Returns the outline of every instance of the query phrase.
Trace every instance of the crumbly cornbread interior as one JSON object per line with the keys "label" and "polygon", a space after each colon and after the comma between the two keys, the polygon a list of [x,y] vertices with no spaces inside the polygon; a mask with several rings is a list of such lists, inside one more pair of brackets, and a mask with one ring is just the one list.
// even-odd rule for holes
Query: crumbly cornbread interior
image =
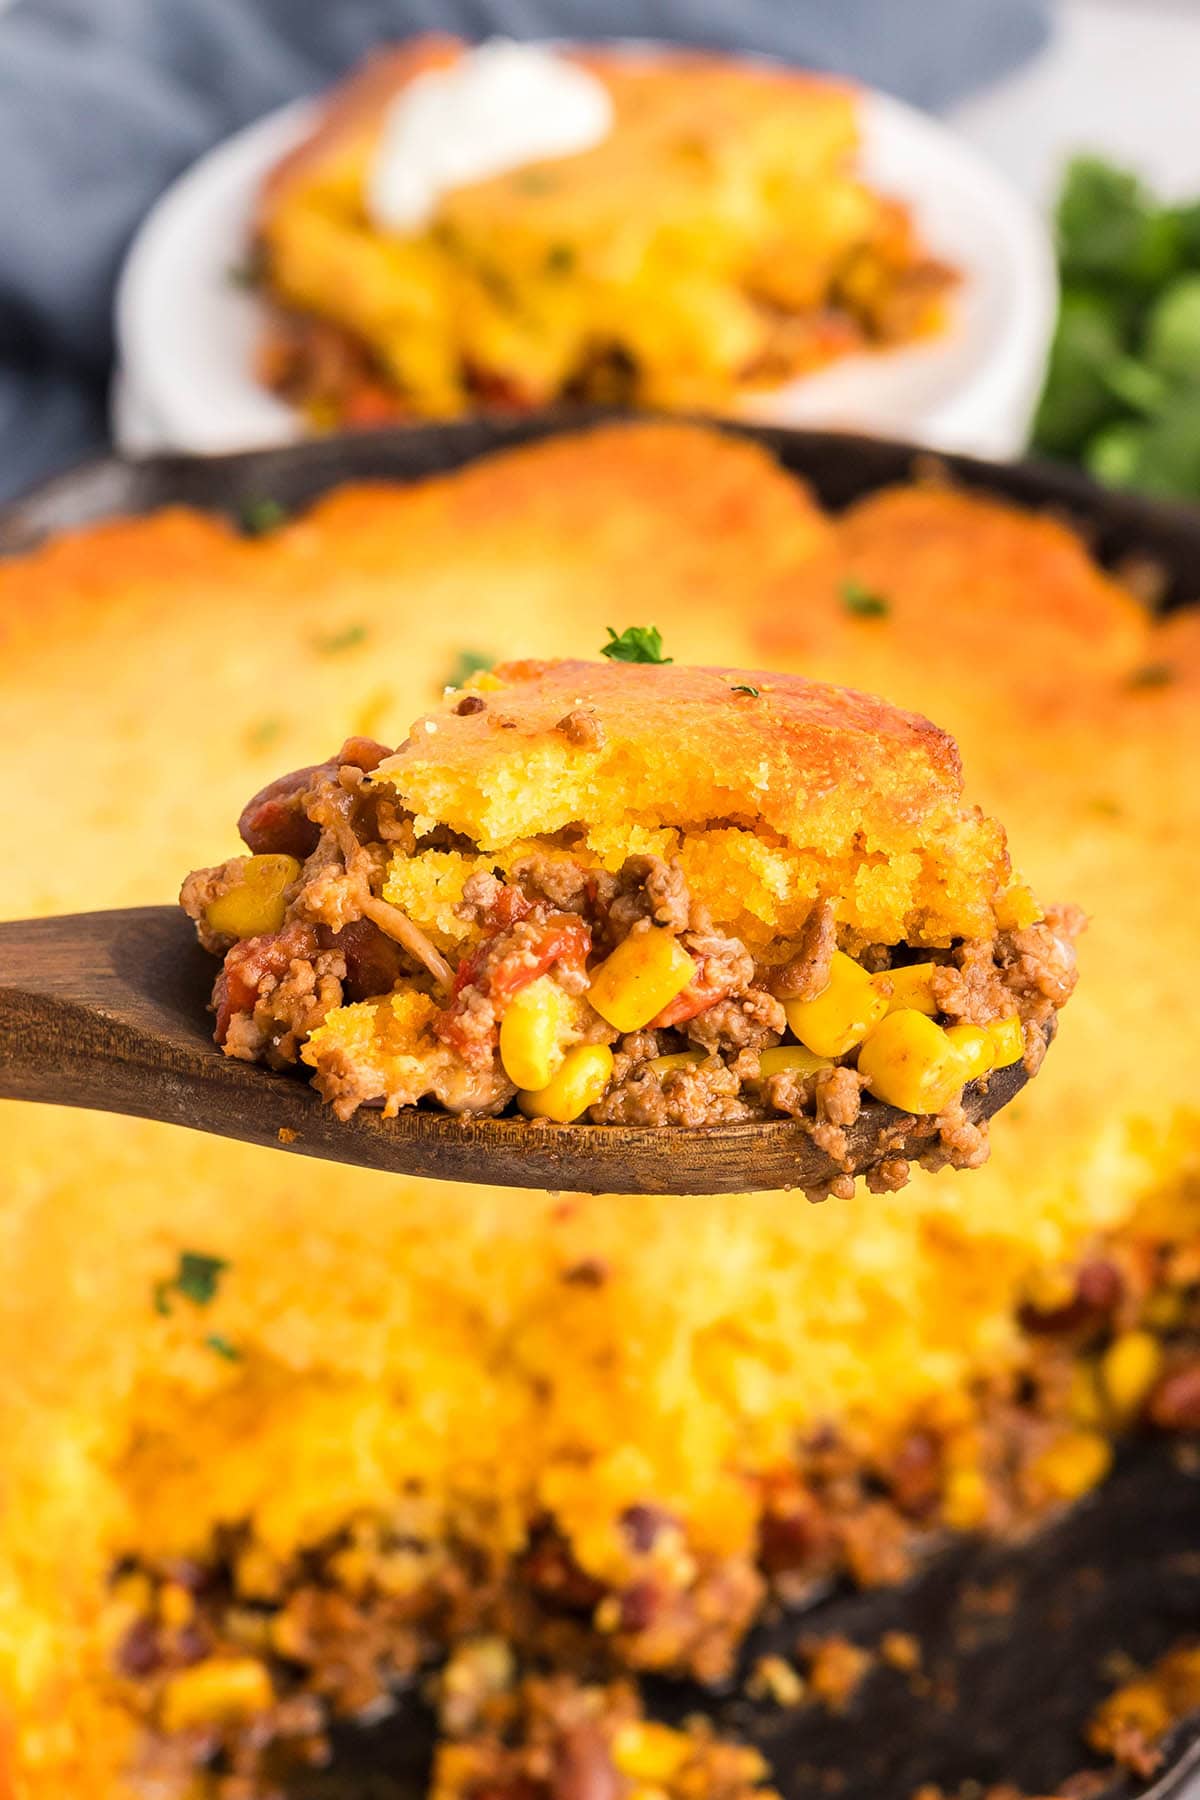
{"label": "crumbly cornbread interior", "polygon": [[[299,1551],[339,1542],[355,1552],[383,1520],[409,1543],[470,1542],[491,1566],[522,1555],[547,1524],[605,1603],[647,1572],[628,1542],[629,1509],[656,1507],[678,1522],[656,1579],[680,1588],[756,1554],[772,1493],[813,1428],[830,1422],[862,1461],[887,1460],[916,1418],[953,1445],[954,1523],[988,1517],[977,1394],[1027,1353],[1021,1313],[1069,1295],[1075,1267],[1111,1243],[1195,1245],[1200,1208],[1189,983],[1196,964],[1193,898],[1200,880],[1200,639],[1193,617],[1156,624],[1060,524],[955,491],[911,487],[877,495],[833,520],[758,448],[694,428],[645,425],[562,439],[419,485],[347,487],[261,540],[182,509],[95,527],[0,566],[6,857],[0,899],[7,916],[169,899],[181,869],[234,852],[231,823],[256,776],[312,761],[354,731],[394,742],[453,676],[457,653],[577,655],[600,647],[606,625],[653,617],[679,661],[781,668],[884,693],[941,721],[959,742],[981,805],[1005,818],[1036,892],[1070,894],[1091,912],[1079,989],[1042,1076],[1011,1110],[987,1168],[814,1209],[762,1194],[679,1201],[513,1195],[353,1173],[141,1122],[7,1104],[0,1234],[0,1733],[18,1800],[145,1793],[127,1773],[171,1714],[165,1686],[132,1682],[115,1660],[140,1604],[113,1587],[114,1570],[211,1561],[217,1536],[237,1535],[243,1590],[271,1594]],[[1103,1472],[1095,1431],[1054,1424],[1060,1494]],[[210,1298],[154,1304],[186,1251],[225,1261]],[[599,1621],[632,1667],[678,1656],[679,1644],[612,1621]],[[882,617],[847,610],[849,578],[887,600]],[[70,831],[42,776],[69,770]],[[327,1579],[350,1593],[357,1578],[346,1561]]]}
{"label": "crumbly cornbread interior", "polygon": [[859,101],[852,88],[827,79],[701,55],[582,49],[571,54],[610,90],[615,121],[606,139],[588,151],[528,165],[445,193],[429,226],[407,234],[383,231],[370,220],[366,197],[386,107],[418,74],[455,61],[464,47],[451,38],[418,39],[374,60],[327,101],[310,136],[268,177],[258,215],[263,290],[288,312],[268,338],[262,365],[269,380],[303,405],[313,422],[369,421],[400,413],[447,415],[474,404],[536,405],[556,398],[633,399],[663,408],[731,404],[747,386],[773,385],[865,343],[903,341],[938,329],[953,278],[922,246],[906,207],[874,192],[858,173]]}

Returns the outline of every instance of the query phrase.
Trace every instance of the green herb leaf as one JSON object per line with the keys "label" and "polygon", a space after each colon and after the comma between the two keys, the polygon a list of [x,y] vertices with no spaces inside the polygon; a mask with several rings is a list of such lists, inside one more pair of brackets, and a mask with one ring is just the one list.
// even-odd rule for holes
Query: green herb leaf
{"label": "green herb leaf", "polygon": [[205,1337],[204,1346],[227,1361],[234,1362],[240,1361],[242,1354],[240,1350],[221,1334],[212,1333]]}
{"label": "green herb leaf", "polygon": [[1169,397],[1169,386],[1163,374],[1130,356],[1120,356],[1104,372],[1104,380],[1110,391],[1123,406],[1133,412],[1152,417],[1160,411]]}
{"label": "green herb leaf", "polygon": [[755,686],[748,684],[733,684],[730,692],[747,694],[752,697],[760,697],[760,690]]}
{"label": "green herb leaf", "polygon": [[1192,273],[1178,278],[1167,286],[1155,300],[1146,321],[1144,347],[1145,359],[1162,377],[1200,381],[1200,274]]}
{"label": "green herb leaf", "polygon": [[675,659],[662,656],[662,639],[659,630],[653,626],[630,626],[618,635],[611,626],[606,627],[610,641],[602,647],[601,654],[608,659],[626,663],[663,664],[671,663]]}
{"label": "green herb leaf", "polygon": [[1145,664],[1132,672],[1128,678],[1128,687],[1135,689],[1150,689],[1162,687],[1171,683],[1175,678],[1175,671],[1169,664],[1159,662]]}
{"label": "green herb leaf", "polygon": [[242,530],[247,536],[256,537],[268,534],[286,523],[289,516],[285,508],[278,502],[268,497],[244,501],[239,510],[239,522]]}
{"label": "green herb leaf", "polygon": [[1033,430],[1034,446],[1054,456],[1076,456],[1090,435],[1117,415],[1120,407],[1106,379],[1108,371],[1124,353],[1122,329],[1116,307],[1108,298],[1088,290],[1067,290],[1063,293],[1046,379]]}
{"label": "green herb leaf", "polygon": [[1148,428],[1142,421],[1121,420],[1106,426],[1092,437],[1085,447],[1082,460],[1088,472],[1105,485],[1116,488],[1127,488],[1134,485]]}
{"label": "green herb leaf", "polygon": [[230,1265],[226,1259],[194,1251],[185,1250],[180,1252],[175,1274],[156,1283],[153,1290],[154,1307],[161,1316],[170,1315],[172,1296],[177,1295],[197,1306],[207,1306],[215,1298],[221,1277]]}
{"label": "green herb leaf", "polygon": [[1069,165],[1057,208],[1057,230],[1060,258],[1067,279],[1096,279],[1137,290],[1151,289],[1166,280],[1180,268],[1184,231],[1179,209],[1159,207],[1135,174],[1094,157],[1079,157]]}
{"label": "green herb leaf", "polygon": [[175,1279],[175,1287],[181,1295],[199,1306],[209,1305],[215,1297],[221,1276],[229,1266],[227,1259],[186,1250],[180,1253],[178,1270]]}
{"label": "green herb leaf", "polygon": [[516,173],[512,178],[512,185],[519,191],[527,193],[542,193],[552,191],[558,185],[556,177],[547,170],[539,168],[527,168]]}
{"label": "green herb leaf", "polygon": [[887,599],[868,588],[854,577],[843,580],[840,591],[842,605],[848,613],[861,618],[881,618],[890,615],[891,605]]}
{"label": "green herb leaf", "polygon": [[463,685],[474,673],[491,668],[497,659],[490,653],[465,648],[459,651],[443,685],[444,687],[457,688]]}
{"label": "green herb leaf", "polygon": [[283,729],[282,720],[277,717],[265,717],[249,727],[246,736],[247,745],[252,749],[262,749],[274,742]]}
{"label": "green herb leaf", "polygon": [[337,654],[358,647],[366,641],[369,635],[368,629],[363,623],[354,623],[339,631],[316,639],[315,646],[321,654]]}

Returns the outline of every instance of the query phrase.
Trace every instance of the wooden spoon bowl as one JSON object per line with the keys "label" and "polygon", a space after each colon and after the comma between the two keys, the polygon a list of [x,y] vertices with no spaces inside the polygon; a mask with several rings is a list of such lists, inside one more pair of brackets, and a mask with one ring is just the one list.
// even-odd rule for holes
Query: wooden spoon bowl
{"label": "wooden spoon bowl", "polygon": [[[135,1115],[292,1152],[409,1176],[555,1191],[690,1194],[819,1187],[841,1172],[798,1121],[782,1120],[695,1128],[532,1123],[522,1118],[470,1119],[413,1107],[390,1119],[364,1109],[343,1123],[300,1075],[274,1073],[224,1056],[211,1039],[207,1003],[213,977],[213,960],[198,947],[190,921],[174,907],[148,907],[0,924],[0,1096]],[[864,1168],[887,1157],[918,1157],[929,1145],[933,1124],[868,1101],[847,1134],[852,1158]],[[1019,1063],[971,1085],[963,1096],[967,1117],[978,1123],[1007,1104],[1029,1078]]]}

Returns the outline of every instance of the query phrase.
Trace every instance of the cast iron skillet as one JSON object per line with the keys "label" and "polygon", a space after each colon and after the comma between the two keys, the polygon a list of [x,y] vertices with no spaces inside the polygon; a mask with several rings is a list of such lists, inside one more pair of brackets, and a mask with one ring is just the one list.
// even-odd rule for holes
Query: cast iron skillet
{"label": "cast iron skillet", "polygon": [[[765,1652],[791,1653],[798,1635],[845,1635],[871,1646],[890,1628],[916,1634],[930,1691],[914,1697],[909,1678],[886,1666],[874,1670],[844,1717],[749,1703],[738,1681],[716,1696],[687,1683],[656,1681],[647,1695],[653,1712],[672,1719],[700,1710],[764,1749],[786,1800],[907,1800],[922,1782],[970,1795],[972,1783],[1013,1782],[1030,1794],[1052,1794],[1068,1775],[1088,1764],[1079,1724],[1111,1687],[1114,1652],[1147,1662],[1183,1635],[1200,1633],[1200,1459],[1189,1446],[1144,1443],[1127,1451],[1110,1482],[1057,1526],[1021,1548],[957,1542],[946,1548],[904,1589],[862,1594],[839,1590],[822,1596],[806,1612],[766,1621],[745,1648],[742,1673]],[[141,513],[178,502],[239,515],[264,498],[297,510],[343,480],[415,478],[452,469],[494,449],[531,441],[614,414],[575,412],[391,430],[224,457],[96,461],[49,482],[0,514],[0,554],[26,550],[51,533],[119,513]],[[997,466],[964,457],[939,456],[936,462],[957,484],[1061,515],[1079,528],[1095,554],[1111,567],[1135,563],[1154,569],[1161,605],[1177,606],[1200,600],[1200,514],[1106,492],[1070,471],[1032,465]],[[295,1800],[416,1800],[422,1792],[432,1738],[428,1715],[416,1694],[402,1697],[393,1715],[370,1726],[338,1728],[333,1768],[301,1777],[290,1790]],[[877,488],[927,471],[930,454],[910,445],[839,434],[726,424],[722,428],[763,443],[836,511]],[[1151,1788],[1122,1777],[1103,1791],[1103,1800],[1200,1800],[1200,1719],[1192,1718],[1173,1733],[1162,1769]]]}

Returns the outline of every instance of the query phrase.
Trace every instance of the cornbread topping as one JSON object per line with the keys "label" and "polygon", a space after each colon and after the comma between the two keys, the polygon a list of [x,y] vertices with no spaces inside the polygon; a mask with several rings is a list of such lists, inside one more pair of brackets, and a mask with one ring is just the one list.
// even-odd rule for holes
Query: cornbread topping
{"label": "cornbread topping", "polygon": [[[188,507],[96,524],[0,562],[4,792],[11,855],[0,866],[0,904],[9,917],[155,904],[196,860],[219,864],[249,792],[359,735],[394,747],[419,715],[447,733],[444,683],[485,702],[498,744],[514,711],[466,675],[521,630],[557,657],[602,643],[610,620],[653,619],[681,663],[785,671],[884,693],[952,732],[983,806],[1004,819],[1035,890],[1086,906],[1079,987],[1040,1075],[1005,1114],[985,1168],[914,1173],[906,1191],[800,1208],[773,1195],[561,1196],[390,1177],[121,1117],[5,1102],[0,1234],[0,1783],[23,1800],[245,1800],[284,1785],[286,1756],[320,1757],[331,1722],[439,1686],[436,1800],[579,1800],[582,1767],[600,1792],[711,1800],[757,1779],[747,1744],[702,1743],[661,1723],[671,1676],[725,1682],[762,1611],[802,1604],[831,1581],[893,1582],[955,1531],[1019,1532],[1092,1489],[1123,1436],[1172,1434],[1183,1457],[1200,1425],[1200,1135],[1193,1016],[1199,847],[1200,676],[1200,617],[1150,614],[1061,520],[947,485],[901,484],[830,513],[764,450],[734,434],[645,422],[562,436],[420,482],[347,485],[256,536]],[[702,815],[718,834],[620,848],[684,861],[687,886],[749,946],[803,929],[774,913],[779,851],[705,801]],[[438,859],[409,857],[396,900],[451,964],[460,956],[463,833]],[[65,817],[29,770],[61,768],[67,727],[87,766]],[[681,792],[677,726],[657,713],[653,803]],[[912,1698],[906,1733],[935,1744],[929,1699]],[[844,597],[850,580],[887,610],[860,616]],[[671,1688],[674,1721],[704,1701]],[[548,726],[589,697],[572,686]],[[613,1689],[643,1686],[642,1714]]]}
{"label": "cornbread topping", "polygon": [[258,213],[254,261],[270,310],[259,362],[262,379],[299,407],[314,428],[577,400],[680,408],[733,407],[747,390],[774,387],[853,350],[911,342],[942,329],[955,275],[924,246],[906,205],[870,189],[857,170],[860,97],[836,80],[684,51],[490,44],[473,51],[454,38],[425,37],[375,57],[328,99],[310,136],[267,177]]}
{"label": "cornbread topping", "polygon": [[[864,696],[778,675],[673,666],[654,627],[610,634],[606,665],[517,663],[475,676],[418,723],[395,755],[367,740],[350,740],[330,762],[272,782],[245,807],[239,829],[251,854],[190,875],[181,895],[206,947],[224,957],[214,996],[217,1039],[229,1056],[279,1067],[308,1064],[319,1090],[344,1119],[365,1103],[392,1112],[430,1098],[452,1112],[489,1116],[514,1104],[532,1120],[686,1127],[783,1115],[798,1119],[835,1164],[834,1192],[850,1192],[858,1167],[847,1136],[866,1094],[928,1124],[927,1165],[974,1167],[987,1156],[986,1128],[967,1123],[961,1103],[965,1086],[1019,1060],[1036,1073],[1052,1020],[1075,986],[1074,911],[1042,912],[1010,870],[1001,828],[961,806],[957,753],[932,725]],[[871,1161],[869,1184],[891,1190],[906,1182],[909,1162],[897,1152]]]}
{"label": "cornbread topping", "polygon": [[614,111],[607,89],[586,70],[538,46],[496,39],[467,52],[451,67],[430,69],[416,76],[388,106],[368,183],[368,207],[381,230],[406,232],[428,224],[443,193],[465,184],[498,175],[535,160],[551,159],[588,149],[608,135]]}

